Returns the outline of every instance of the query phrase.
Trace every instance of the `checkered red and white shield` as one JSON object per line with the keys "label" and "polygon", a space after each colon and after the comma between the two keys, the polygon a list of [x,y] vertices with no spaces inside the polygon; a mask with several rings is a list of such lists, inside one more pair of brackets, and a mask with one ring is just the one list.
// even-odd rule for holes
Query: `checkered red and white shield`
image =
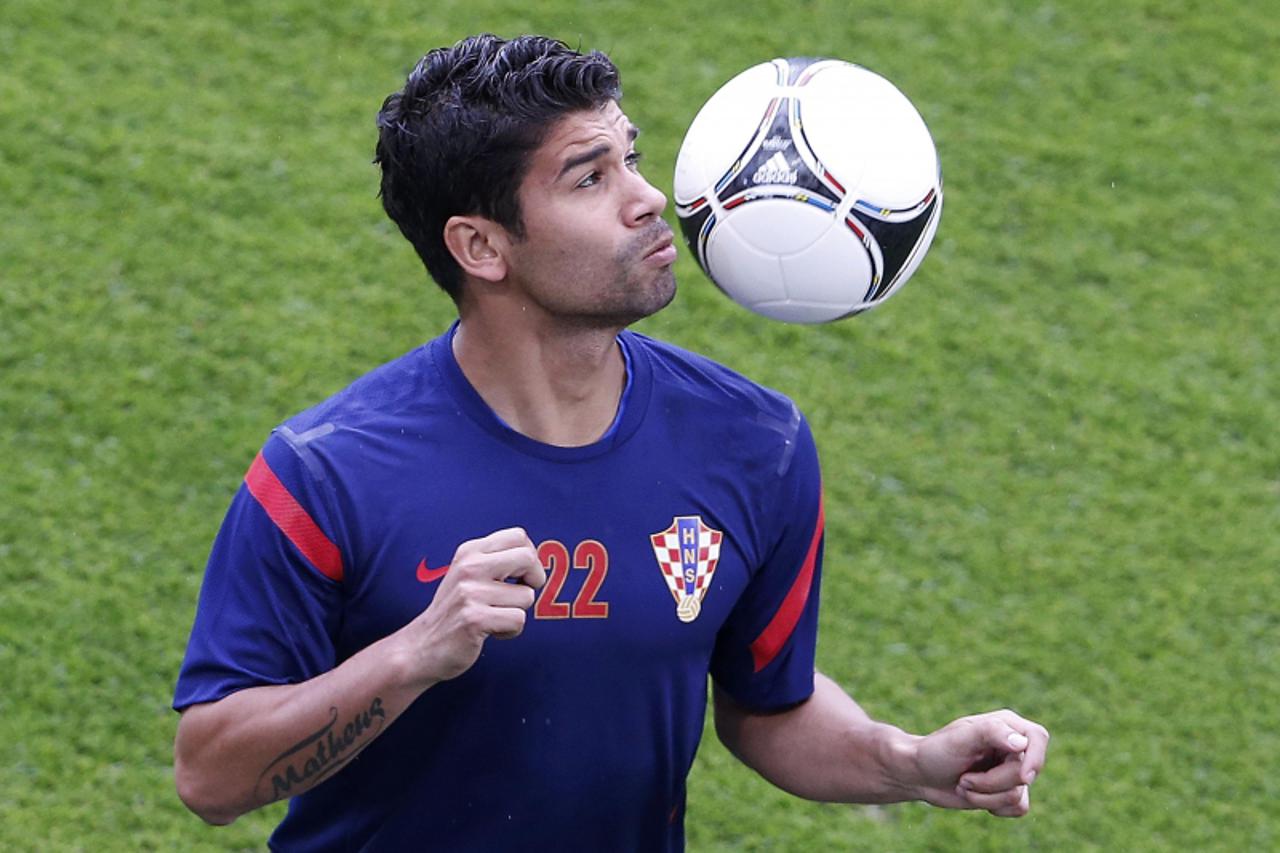
{"label": "checkered red and white shield", "polygon": [[675,600],[678,618],[684,622],[690,622],[697,618],[701,608],[701,603],[708,590],[718,562],[723,533],[706,525],[699,516],[677,516],[667,529],[651,535],[651,541],[659,567]]}

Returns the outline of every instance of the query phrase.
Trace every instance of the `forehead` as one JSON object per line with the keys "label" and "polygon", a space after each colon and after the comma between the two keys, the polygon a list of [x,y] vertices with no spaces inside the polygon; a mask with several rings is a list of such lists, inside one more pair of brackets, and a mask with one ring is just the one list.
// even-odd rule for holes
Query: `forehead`
{"label": "forehead", "polygon": [[576,111],[569,113],[554,123],[535,153],[535,160],[542,160],[549,166],[554,165],[558,166],[558,162],[581,153],[581,149],[588,149],[611,143],[627,146],[636,133],[635,128],[616,102],[609,100],[601,108]]}

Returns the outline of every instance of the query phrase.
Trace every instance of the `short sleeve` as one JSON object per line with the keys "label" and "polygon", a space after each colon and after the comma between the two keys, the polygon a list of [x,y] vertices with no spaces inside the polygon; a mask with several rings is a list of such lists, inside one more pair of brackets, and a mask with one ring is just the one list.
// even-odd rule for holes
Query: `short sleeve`
{"label": "short sleeve", "polygon": [[813,692],[819,594],[824,535],[821,477],[816,447],[807,424],[797,413],[796,428],[779,467],[785,467],[774,490],[773,503],[760,507],[767,521],[766,527],[775,531],[771,546],[717,637],[710,672],[716,683],[744,707],[758,711],[779,710],[807,699]]}
{"label": "short sleeve", "polygon": [[196,615],[175,692],[174,708],[180,710],[190,705],[217,700],[246,687],[303,682],[336,666],[335,638],[341,622],[343,558],[336,541],[335,521],[326,509],[325,484],[309,470],[292,446],[277,433],[270,438],[254,461],[232,501],[213,546],[198,601]]}

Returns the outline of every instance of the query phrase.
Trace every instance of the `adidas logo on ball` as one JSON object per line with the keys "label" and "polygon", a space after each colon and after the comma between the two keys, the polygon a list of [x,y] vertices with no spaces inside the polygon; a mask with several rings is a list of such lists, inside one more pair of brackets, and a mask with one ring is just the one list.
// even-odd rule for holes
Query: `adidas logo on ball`
{"label": "adidas logo on ball", "polygon": [[796,184],[798,179],[798,171],[792,168],[780,150],[753,174],[752,180],[757,184]]}

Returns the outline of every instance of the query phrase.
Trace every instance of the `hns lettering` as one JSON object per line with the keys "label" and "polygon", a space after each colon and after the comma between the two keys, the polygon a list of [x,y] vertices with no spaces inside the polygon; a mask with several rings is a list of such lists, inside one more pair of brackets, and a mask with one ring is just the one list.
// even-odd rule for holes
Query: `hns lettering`
{"label": "hns lettering", "polygon": [[[328,723],[274,759],[258,778],[260,786],[267,775],[282,762],[289,761],[283,771],[272,774],[272,798],[276,799],[293,795],[299,787],[308,787],[339,769],[355,756],[371,736],[381,729],[386,716],[380,697],[374,699],[368,709],[360,712],[338,732],[336,728],[339,710],[332,706]],[[307,756],[301,763],[301,770],[296,757]]]}

